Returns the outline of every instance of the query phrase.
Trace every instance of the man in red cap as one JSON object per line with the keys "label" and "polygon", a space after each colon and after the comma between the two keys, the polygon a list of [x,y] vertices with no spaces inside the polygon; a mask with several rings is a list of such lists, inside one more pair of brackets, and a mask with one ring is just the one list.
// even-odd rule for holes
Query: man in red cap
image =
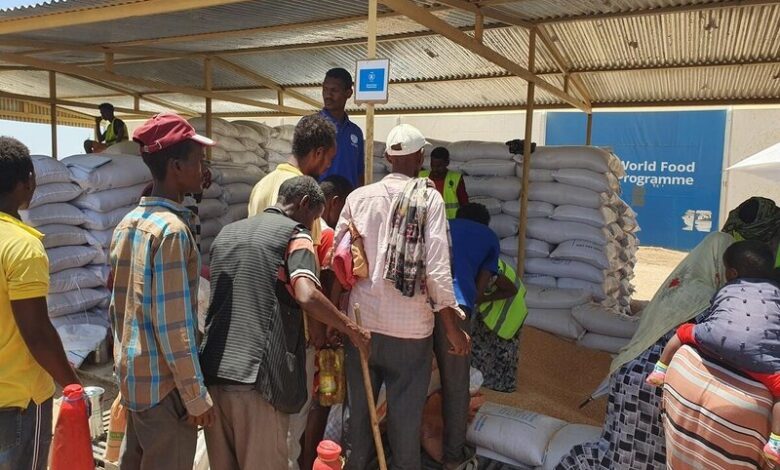
{"label": "man in red cap", "polygon": [[190,124],[178,115],[163,112],[155,116],[134,132],[133,140],[140,144],[142,157],[153,177],[152,195],[142,198],[138,206],[123,219],[115,230],[111,246],[111,263],[114,279],[110,310],[117,338],[114,355],[123,403],[128,410],[127,428],[119,463],[121,469],[162,468],[173,470],[191,470],[194,459],[198,426],[210,426],[214,419],[211,399],[204,385],[196,343],[198,286],[200,267],[200,256],[190,225],[192,213],[181,204],[185,193],[201,192],[204,146],[215,145],[212,140],[197,134]]}

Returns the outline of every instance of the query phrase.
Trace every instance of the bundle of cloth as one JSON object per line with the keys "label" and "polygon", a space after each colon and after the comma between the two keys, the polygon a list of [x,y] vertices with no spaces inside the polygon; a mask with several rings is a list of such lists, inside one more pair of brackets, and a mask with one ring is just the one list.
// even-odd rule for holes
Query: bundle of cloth
{"label": "bundle of cloth", "polygon": [[108,324],[107,308],[108,291],[104,288],[107,272],[104,268],[106,257],[98,242],[83,225],[89,216],[77,206],[76,201],[84,196],[84,189],[73,181],[68,167],[62,162],[47,156],[36,155],[32,157],[35,169],[37,188],[28,209],[19,211],[23,221],[44,234],[43,243],[49,259],[50,285],[47,300],[49,314],[60,335],[69,358],[74,365],[80,365],[88,353],[106,338]]}

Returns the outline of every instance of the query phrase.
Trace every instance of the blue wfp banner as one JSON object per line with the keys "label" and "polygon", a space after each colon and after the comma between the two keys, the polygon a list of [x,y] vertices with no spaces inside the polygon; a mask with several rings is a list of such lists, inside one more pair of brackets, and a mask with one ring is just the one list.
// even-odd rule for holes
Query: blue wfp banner
{"label": "blue wfp banner", "polygon": [[[694,247],[710,232],[718,229],[722,166],[726,118],[726,110],[708,111],[636,112],[593,113],[592,145],[612,148],[623,163],[627,175],[621,180],[622,197],[637,212],[641,231],[638,235],[642,245],[688,250]],[[583,145],[586,133],[586,116],[582,113],[556,112],[547,114],[546,145]]]}

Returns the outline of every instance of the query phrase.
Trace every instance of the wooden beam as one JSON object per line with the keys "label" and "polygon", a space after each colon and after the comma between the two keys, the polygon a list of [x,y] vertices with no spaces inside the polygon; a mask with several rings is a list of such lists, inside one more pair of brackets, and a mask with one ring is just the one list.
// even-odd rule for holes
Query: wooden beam
{"label": "wooden beam", "polygon": [[227,93],[213,92],[163,83],[157,81],[140,78],[126,76],[54,62],[37,59],[18,54],[0,52],[0,60],[15,63],[37,67],[43,69],[51,70],[63,73],[67,73],[94,79],[120,83],[188,95],[214,99],[249,105],[295,115],[305,115],[311,112],[307,110],[285,106],[279,106],[275,104],[245,98],[238,95]]}
{"label": "wooden beam", "polygon": [[[535,93],[535,84],[529,81],[527,91],[526,109],[525,116],[525,129],[523,155],[521,191],[520,200],[520,215],[519,219],[517,263],[516,272],[518,279],[522,279],[524,272],[528,203],[530,187],[531,150]],[[536,41],[536,30],[532,28],[529,32],[529,44],[528,69],[532,74],[535,69]]]}
{"label": "wooden beam", "polygon": [[278,90],[277,93],[277,101],[280,106],[284,105],[284,91],[282,90]]}
{"label": "wooden beam", "polygon": [[264,76],[225,59],[215,56],[213,59],[218,65],[254,81],[264,86],[285,94],[289,96],[314,107],[314,109],[320,109],[323,104],[301,93],[294,90],[289,90],[270,79]]}
{"label": "wooden beam", "polygon": [[[92,98],[113,97],[125,95],[126,96],[131,96],[135,99],[139,98],[149,102],[177,112],[185,115],[194,116],[201,114],[196,111],[159,98],[144,96],[137,91],[118,86],[114,84],[73,74],[65,74],[74,79],[78,80],[121,93],[121,95],[97,96],[93,96]],[[82,98],[90,98],[89,96],[83,96]],[[69,99],[77,99],[74,96]],[[140,109],[135,110],[140,111]]]}
{"label": "wooden beam", "polygon": [[[570,69],[570,62],[568,58],[554,43],[544,26],[536,27],[536,32],[543,45],[552,55],[556,64],[564,75],[569,77]],[[590,104],[591,100],[591,94],[579,77],[575,76],[570,76],[570,82],[575,88],[586,103]]]}
{"label": "wooden beam", "polygon": [[484,29],[484,16],[480,13],[475,16],[475,20],[474,37],[478,42],[483,43]]}
{"label": "wooden beam", "polygon": [[[366,105],[366,132],[364,140],[364,184],[370,184],[373,182],[373,154],[375,115],[375,106],[372,102]],[[378,4],[377,0],[369,0],[368,10],[367,39],[367,59],[375,59],[377,51],[377,26],[378,20],[377,16]],[[381,463],[385,460],[380,455]],[[381,445],[380,441],[377,445]]]}
{"label": "wooden beam", "polygon": [[594,21],[610,19],[639,17],[644,16],[652,16],[702,11],[739,8],[768,5],[777,5],[777,0],[727,0],[714,3],[701,3],[636,10],[631,11],[611,12],[592,14],[576,15],[565,17],[542,19],[534,22],[538,25],[549,24],[557,24],[581,21]]}
{"label": "wooden beam", "polygon": [[[0,98],[10,98],[22,101],[46,103],[50,103],[51,99],[47,96],[43,97],[5,92],[0,91]],[[59,106],[65,106],[98,110],[98,105],[93,103],[68,100],[57,98],[55,103]],[[150,116],[157,113],[147,112],[142,111],[138,112],[129,108],[115,107],[115,111],[123,113],[131,114],[146,115]]]}
{"label": "wooden beam", "polygon": [[[177,58],[183,56],[195,56],[199,54],[197,53],[167,50],[156,48],[149,48],[129,47],[118,50],[107,45],[99,44],[78,43],[64,40],[53,41],[13,37],[4,37],[0,36],[0,46],[22,47],[35,48],[38,50],[18,52],[23,54],[32,55],[49,52],[64,51],[62,50],[85,52],[93,52],[100,55],[110,52],[127,55],[144,55],[161,58]],[[104,65],[105,58],[93,63],[93,65]],[[114,63],[122,63],[118,58]]]}
{"label": "wooden beam", "polygon": [[104,63],[104,68],[106,72],[113,72],[114,70],[114,54],[111,52],[107,52],[105,55]]}
{"label": "wooden beam", "polygon": [[86,8],[78,8],[46,14],[35,14],[28,16],[9,19],[0,22],[0,35],[50,29],[132,18],[179,12],[235,3],[239,3],[245,0],[141,0],[122,4],[109,4],[105,6]]}
{"label": "wooden beam", "polygon": [[458,30],[439,18],[429,13],[425,9],[420,7],[408,0],[379,0],[384,4],[396,11],[404,13],[408,17],[447,38],[464,48],[499,66],[529,82],[533,82],[542,89],[560,99],[586,112],[590,110],[589,106],[581,100],[566,93],[542,79],[516,63]]}
{"label": "wooden beam", "polygon": [[478,5],[471,3],[466,0],[436,0],[437,3],[449,6],[453,8],[470,12],[475,14],[480,14],[480,9]]}
{"label": "wooden beam", "polygon": [[590,146],[592,142],[592,131],[593,117],[593,113],[589,113],[587,114],[586,135],[586,146]]}
{"label": "wooden beam", "polygon": [[[209,97],[205,97],[205,106],[206,136],[212,139],[213,133],[213,120],[212,99]],[[204,61],[204,89],[210,92],[213,88],[213,60],[207,57]],[[212,160],[212,148],[208,145],[205,150],[207,160]]]}
{"label": "wooden beam", "polygon": [[57,136],[57,98],[56,75],[52,70],[49,74],[49,92],[50,114],[51,140],[52,152],[51,157],[56,160],[58,155]]}

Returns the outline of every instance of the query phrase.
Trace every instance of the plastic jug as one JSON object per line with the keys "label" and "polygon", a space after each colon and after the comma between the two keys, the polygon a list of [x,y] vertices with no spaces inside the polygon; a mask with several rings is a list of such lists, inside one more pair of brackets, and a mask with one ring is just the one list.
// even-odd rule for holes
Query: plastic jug
{"label": "plastic jug", "polygon": [[70,384],[63,391],[63,398],[55,428],[52,444],[51,470],[94,470],[95,466],[93,460],[87,404],[82,386],[77,384]]}
{"label": "plastic jug", "polygon": [[316,458],[312,468],[312,470],[343,470],[343,461],[341,457],[341,447],[335,442],[328,440],[324,440],[319,443],[317,449],[318,457]]}
{"label": "plastic jug", "polygon": [[323,349],[318,352],[319,378],[318,391],[320,405],[327,407],[344,402],[345,393],[344,358],[344,353],[342,348],[338,349]]}

